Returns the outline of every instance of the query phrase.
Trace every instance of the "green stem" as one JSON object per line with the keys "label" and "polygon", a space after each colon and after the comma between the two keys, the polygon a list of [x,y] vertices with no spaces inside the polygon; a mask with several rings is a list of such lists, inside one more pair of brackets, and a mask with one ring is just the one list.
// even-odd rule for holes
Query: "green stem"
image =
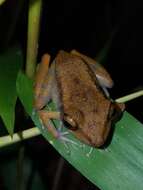
{"label": "green stem", "polygon": [[0,0],[0,5],[2,5],[5,1],[6,0]]}
{"label": "green stem", "polygon": [[18,142],[22,140],[30,138],[41,134],[38,128],[36,127],[35,127],[22,131],[22,138],[20,134],[19,136],[19,133],[15,133],[13,136],[12,138],[10,135],[9,135],[1,137],[0,138],[0,147],[2,147]]}
{"label": "green stem", "polygon": [[116,102],[120,103],[124,103],[128,101],[130,101],[141,96],[143,96],[143,90],[136,92],[125,96],[117,99],[116,98]]}
{"label": "green stem", "polygon": [[27,52],[26,69],[26,73],[28,77],[33,78],[35,73],[36,61],[38,49],[38,40],[39,34],[40,20],[42,4],[42,0],[29,0],[29,7],[28,24],[28,29]]}

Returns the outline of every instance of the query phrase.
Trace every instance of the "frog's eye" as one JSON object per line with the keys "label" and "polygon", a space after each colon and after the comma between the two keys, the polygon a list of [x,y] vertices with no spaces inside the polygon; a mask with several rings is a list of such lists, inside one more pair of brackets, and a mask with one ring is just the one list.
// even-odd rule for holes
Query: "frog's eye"
{"label": "frog's eye", "polygon": [[69,116],[65,114],[64,117],[64,123],[66,126],[68,128],[72,130],[75,130],[77,127],[77,125],[75,121]]}

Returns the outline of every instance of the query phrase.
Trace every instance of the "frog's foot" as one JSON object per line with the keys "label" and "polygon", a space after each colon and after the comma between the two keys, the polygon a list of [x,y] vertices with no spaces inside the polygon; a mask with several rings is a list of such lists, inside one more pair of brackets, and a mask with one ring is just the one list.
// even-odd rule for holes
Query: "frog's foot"
{"label": "frog's foot", "polygon": [[59,133],[58,134],[57,140],[58,139],[65,143],[69,143],[73,145],[79,145],[74,141],[65,136],[69,134],[69,132],[65,131],[67,132],[63,132]]}
{"label": "frog's foot", "polygon": [[61,141],[65,143],[63,144],[71,143],[69,144],[75,145],[79,145],[74,141],[65,136],[70,134],[69,133],[68,131],[62,131],[64,127],[63,126],[62,121],[60,125],[60,126],[57,130],[58,134],[57,139],[61,140]]}
{"label": "frog's foot", "polygon": [[60,135],[56,138],[61,141],[61,144],[62,142],[65,147],[68,155],[69,154],[71,153],[70,147],[71,145],[74,149],[76,147],[77,149],[78,145],[75,141],[74,141],[68,138],[66,135],[67,135],[70,133],[67,131],[63,132],[59,132],[58,134]]}
{"label": "frog's foot", "polygon": [[70,154],[71,153],[70,148],[70,146],[73,146],[74,148],[78,146],[78,144],[74,141],[70,139],[67,135],[69,135],[69,132],[67,131],[63,131],[63,126],[62,121],[59,127],[57,129],[55,126],[52,120],[50,120],[50,126],[48,127],[52,127],[52,128],[54,131],[53,136],[54,134],[54,137],[62,143],[65,147],[67,154]]}

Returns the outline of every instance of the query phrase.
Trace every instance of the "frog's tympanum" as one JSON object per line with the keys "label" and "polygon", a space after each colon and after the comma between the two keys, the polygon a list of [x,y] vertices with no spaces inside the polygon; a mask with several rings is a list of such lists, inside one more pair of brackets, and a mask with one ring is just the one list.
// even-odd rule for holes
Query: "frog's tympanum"
{"label": "frog's tympanum", "polygon": [[[49,119],[53,119],[58,118],[62,121],[62,125],[66,126],[78,139],[85,143],[94,147],[100,147],[105,143],[110,131],[111,125],[121,114],[124,108],[124,104],[119,104],[110,99],[107,89],[113,87],[113,82],[110,76],[107,71],[94,60],[74,50],[69,53],[61,50],[51,64],[50,68],[48,69],[50,60],[50,56],[46,53],[43,57],[40,65],[37,72],[35,86],[35,101],[34,106],[38,113],[40,118],[43,123],[54,136],[58,138],[64,139],[65,132],[61,132],[49,124]],[[57,108],[59,112],[54,112],[46,111],[44,108],[51,99],[56,103]]]}

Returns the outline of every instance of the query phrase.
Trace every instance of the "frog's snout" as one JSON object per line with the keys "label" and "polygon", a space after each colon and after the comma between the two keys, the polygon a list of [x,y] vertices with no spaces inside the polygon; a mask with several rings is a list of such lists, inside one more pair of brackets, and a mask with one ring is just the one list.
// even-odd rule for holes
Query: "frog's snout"
{"label": "frog's snout", "polygon": [[104,138],[100,137],[102,136],[97,136],[96,140],[92,143],[95,147],[101,147],[105,142]]}

